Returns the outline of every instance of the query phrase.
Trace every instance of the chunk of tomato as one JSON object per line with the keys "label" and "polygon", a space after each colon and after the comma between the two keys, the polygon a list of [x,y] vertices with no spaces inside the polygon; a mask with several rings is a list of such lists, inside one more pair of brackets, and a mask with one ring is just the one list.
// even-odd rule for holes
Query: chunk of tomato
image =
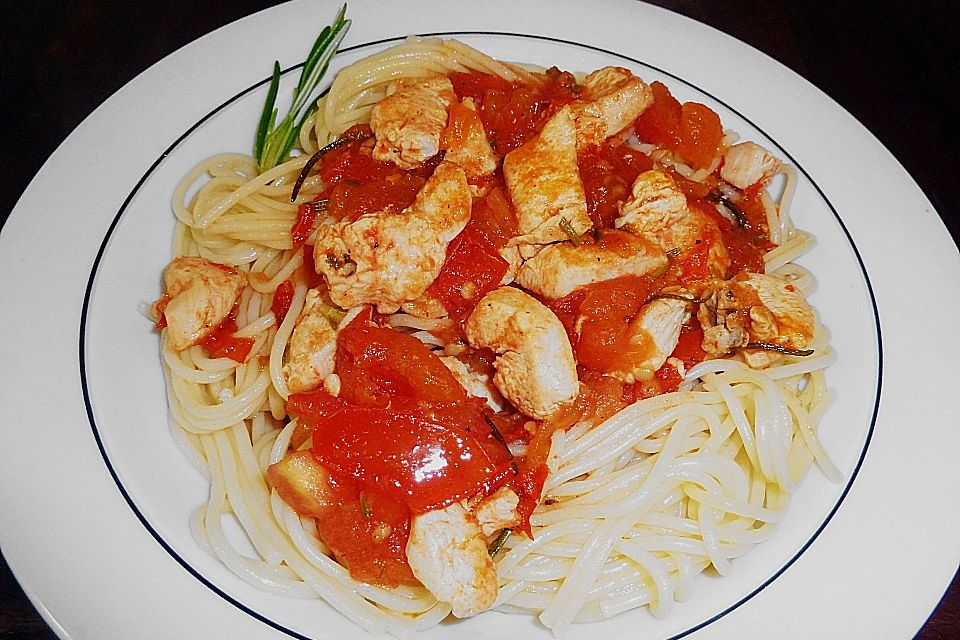
{"label": "chunk of tomato", "polygon": [[580,91],[573,74],[552,68],[546,72],[544,81],[536,86],[528,86],[521,83],[509,83],[485,74],[453,74],[452,79],[455,91],[460,98],[468,96],[474,98],[490,144],[499,155],[504,156],[537,134],[542,128],[544,123],[564,105],[575,99]]}
{"label": "chunk of tomato", "polygon": [[707,106],[699,103],[689,102],[681,104],[663,83],[656,81],[651,84],[654,101],[638,118],[635,123],[635,129],[638,136],[643,142],[649,142],[672,151],[691,167],[697,169],[709,166],[718,153],[723,139],[723,131],[719,116]]}
{"label": "chunk of tomato", "polygon": [[474,233],[466,229],[450,244],[446,259],[440,273],[428,289],[428,293],[437,298],[452,317],[462,320],[482,297],[500,283],[508,267],[507,261],[494,251]]}
{"label": "chunk of tomato", "polygon": [[575,347],[578,363],[585,368],[601,372],[619,369],[630,369],[633,363],[647,358],[649,345],[635,344],[631,339],[630,322],[653,292],[653,279],[645,277],[628,276],[592,285],[579,306],[580,331]]}
{"label": "chunk of tomato", "polygon": [[405,504],[374,488],[365,488],[345,477],[335,480],[331,477],[336,504],[327,508],[316,520],[318,532],[321,538],[334,553],[339,562],[348,568],[351,576],[360,581],[390,587],[419,584],[406,559],[406,547],[409,536],[410,514]]}
{"label": "chunk of tomato", "polygon": [[388,408],[348,406],[330,418],[316,425],[313,437],[313,452],[322,465],[359,482],[366,487],[374,487],[394,499],[405,503],[414,514],[442,508],[456,501],[490,493],[513,476],[511,465],[493,460],[488,451],[472,434],[453,425],[441,423],[423,415],[414,404],[400,402]]}
{"label": "chunk of tomato", "polygon": [[654,100],[640,115],[635,122],[635,130],[641,141],[652,143],[673,150],[679,142],[680,125],[682,114],[682,105],[671,93],[665,85],[657,80],[650,84]]}
{"label": "chunk of tomato", "polygon": [[689,368],[703,361],[706,357],[706,352],[703,350],[702,345],[704,335],[703,330],[697,318],[693,316],[682,326],[678,342],[671,356],[682,361],[685,367]]}
{"label": "chunk of tomato", "polygon": [[455,93],[461,100],[466,97],[470,97],[477,103],[481,102],[488,91],[496,91],[508,93],[521,86],[521,83],[512,83],[502,78],[490,74],[470,72],[454,72],[449,75]]}
{"label": "chunk of tomato", "polygon": [[236,321],[236,307],[222,322],[199,343],[211,358],[229,358],[239,363],[245,362],[255,342],[254,338],[242,338],[234,335],[238,329]]}
{"label": "chunk of tomato", "polygon": [[395,398],[405,397],[432,403],[457,402],[467,400],[466,393],[438,356],[414,336],[401,333],[393,329],[374,325],[369,322],[370,315],[368,311],[359,316],[339,333],[334,367],[341,380],[341,399],[350,404],[366,407],[385,407]]}
{"label": "chunk of tomato", "polygon": [[462,321],[484,295],[498,286],[509,267],[508,262],[498,253],[517,232],[516,220],[506,197],[499,187],[494,187],[486,197],[475,205],[468,224],[449,245],[445,262],[438,276],[428,289],[428,293],[438,299],[451,316]]}
{"label": "chunk of tomato", "polygon": [[447,150],[464,146],[472,136],[485,135],[482,123],[476,110],[464,106],[462,102],[457,102],[450,106],[447,127],[442,131],[439,148]]}
{"label": "chunk of tomato", "polygon": [[278,325],[282,323],[288,312],[294,295],[294,286],[293,281],[288,279],[277,285],[271,305],[271,309],[275,316],[276,322]]}
{"label": "chunk of tomato", "polygon": [[347,405],[342,399],[333,396],[322,387],[310,391],[291,394],[288,399],[286,407],[289,413],[298,417],[302,422],[315,423],[326,419],[344,409]]}
{"label": "chunk of tomato", "polygon": [[316,221],[319,206],[317,202],[305,202],[298,205],[297,215],[291,229],[292,244],[294,249],[302,247],[313,231]]}
{"label": "chunk of tomato", "polygon": [[609,142],[582,154],[577,158],[586,196],[587,210],[596,228],[612,228],[618,213],[618,205],[629,197],[632,185],[639,174],[652,168],[654,163],[646,154],[622,144],[613,144]]}
{"label": "chunk of tomato", "polygon": [[336,220],[355,221],[364,214],[385,211],[398,213],[410,206],[425,183],[425,178],[400,170],[362,184],[351,181],[340,182],[333,187],[330,193],[327,213]]}
{"label": "chunk of tomato", "polygon": [[682,110],[678,145],[675,149],[676,153],[695,169],[700,169],[708,167],[718,155],[724,135],[719,116],[708,107],[700,103],[688,102],[682,105]]}

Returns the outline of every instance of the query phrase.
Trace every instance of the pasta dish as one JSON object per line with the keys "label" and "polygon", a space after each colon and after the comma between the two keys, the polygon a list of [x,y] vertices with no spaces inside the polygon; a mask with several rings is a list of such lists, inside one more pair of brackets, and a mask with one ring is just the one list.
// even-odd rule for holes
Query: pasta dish
{"label": "pasta dish", "polygon": [[552,632],[645,606],[657,617],[667,616],[700,573],[733,571],[736,558],[773,535],[792,494],[814,462],[833,480],[840,476],[817,441],[816,425],[831,399],[823,374],[833,356],[808,297],[815,280],[795,261],[814,241],[788,217],[794,171],[753,140],[740,140],[707,105],[677,100],[668,87],[612,65],[581,74],[497,60],[456,40],[411,38],[342,69],[292,138],[298,150],[269,167],[257,155],[223,154],[204,160],[183,178],[172,199],[178,225],[163,294],[151,309],[160,337],[173,431],[209,477],[210,493],[190,524],[199,543],[245,581],[281,596],[322,599],[368,632],[400,635],[491,609],[534,615]]}

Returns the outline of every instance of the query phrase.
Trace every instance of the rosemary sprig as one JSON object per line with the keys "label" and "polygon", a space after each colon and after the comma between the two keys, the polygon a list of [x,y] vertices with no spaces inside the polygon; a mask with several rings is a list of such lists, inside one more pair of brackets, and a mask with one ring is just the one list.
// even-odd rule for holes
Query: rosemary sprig
{"label": "rosemary sprig", "polygon": [[[321,31],[304,63],[299,82],[294,90],[291,108],[285,117],[277,124],[278,110],[275,105],[278,93],[281,72],[279,63],[275,61],[271,82],[264,108],[261,115],[254,142],[254,156],[262,173],[286,161],[297,139],[303,123],[316,107],[316,100],[310,101],[311,95],[323,77],[331,61],[351,24],[350,20],[345,19],[346,4],[343,4],[332,25],[326,27]],[[308,102],[312,103],[311,107],[304,109]]]}
{"label": "rosemary sprig", "polygon": [[806,349],[804,350],[794,349],[773,343],[763,342],[751,342],[745,345],[745,348],[772,351],[792,356],[803,357],[814,354],[814,350]]}
{"label": "rosemary sprig", "polygon": [[370,519],[373,515],[373,512],[367,501],[365,494],[361,491],[359,494],[359,499],[362,513],[364,518]]}
{"label": "rosemary sprig", "polygon": [[503,547],[506,541],[510,537],[512,530],[509,528],[504,528],[488,549],[489,555],[493,558],[498,554]]}
{"label": "rosemary sprig", "polygon": [[568,237],[570,239],[574,246],[580,246],[581,242],[582,242],[580,234],[576,232],[572,225],[565,217],[561,217],[558,226]]}
{"label": "rosemary sprig", "polygon": [[511,456],[511,465],[515,475],[519,475],[519,469],[515,459],[512,453],[510,453],[509,447],[504,437],[494,422],[488,415],[484,415],[484,419],[488,426],[491,428],[492,434],[499,444],[503,446]]}
{"label": "rosemary sprig", "polygon": [[294,185],[290,200],[293,203],[296,199],[304,182],[313,168],[325,154],[332,150],[356,140],[361,140],[370,137],[366,132],[362,134],[358,133],[350,134],[349,132],[319,150],[312,156],[308,160],[302,169]]}
{"label": "rosemary sprig", "polygon": [[709,201],[720,204],[726,207],[731,211],[739,227],[744,228],[749,228],[749,223],[745,214],[741,211],[739,207],[728,198],[716,192],[710,192],[704,198]]}
{"label": "rosemary sprig", "polygon": [[650,301],[661,299],[668,299],[681,301],[691,303],[701,304],[706,301],[690,296],[685,296],[677,294],[667,293],[659,293],[652,296],[647,300]]}

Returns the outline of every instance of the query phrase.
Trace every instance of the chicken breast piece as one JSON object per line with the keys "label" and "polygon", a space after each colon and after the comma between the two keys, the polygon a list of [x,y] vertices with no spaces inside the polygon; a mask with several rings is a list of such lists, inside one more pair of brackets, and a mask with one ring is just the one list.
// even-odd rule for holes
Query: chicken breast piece
{"label": "chicken breast piece", "polygon": [[507,186],[516,211],[520,236],[513,238],[508,245],[531,244],[544,244],[569,239],[564,225],[578,235],[591,228],[592,223],[587,213],[586,198],[577,163],[576,128],[572,109],[568,105],[548,120],[539,134],[508,154],[504,159],[503,171]]}
{"label": "chicken breast piece", "polygon": [[323,312],[324,302],[317,289],[312,289],[307,292],[304,307],[299,316],[289,341],[288,362],[281,368],[289,390],[294,393],[308,391],[319,387],[327,376],[333,375],[338,331]]}
{"label": "chicken breast piece", "polygon": [[480,500],[473,509],[474,514],[479,522],[483,534],[488,537],[503,529],[517,526],[520,522],[520,517],[517,508],[519,504],[519,496],[509,487],[504,486],[494,493]]}
{"label": "chicken breast piece", "polygon": [[623,228],[630,232],[642,234],[658,239],[687,215],[687,204],[686,197],[671,177],[662,171],[652,170],[639,174],[632,185],[631,196],[619,206],[619,215],[614,223],[617,228]]}
{"label": "chicken breast piece", "polygon": [[[630,322],[630,341],[632,346],[639,347],[638,353],[642,354],[632,363],[631,369],[615,370],[606,373],[627,383],[652,379],[656,371],[662,367],[677,346],[682,326],[691,315],[691,303],[671,298],[660,298],[652,301],[643,306]],[[689,295],[684,291],[678,295]]]}
{"label": "chicken breast piece", "polygon": [[409,564],[415,576],[437,599],[451,605],[453,615],[459,618],[469,617],[490,608],[496,599],[498,591],[496,569],[487,549],[486,542],[476,517],[457,501],[445,508],[417,515],[412,518],[406,553]]}
{"label": "chicken breast piece", "polygon": [[[520,246],[504,246],[498,253],[508,264],[507,270],[500,282],[500,286],[506,286],[514,281],[524,261]],[[524,248],[534,247],[537,245],[524,245]]]}
{"label": "chicken breast piece", "polygon": [[[494,173],[498,165],[499,159],[490,144],[483,126],[477,118],[475,127],[471,127],[465,132],[459,143],[447,149],[444,159],[462,167],[470,180],[488,176]],[[462,107],[476,114],[476,108],[472,98],[467,97],[462,100]]]}
{"label": "chicken breast piece", "polygon": [[443,356],[439,358],[468,394],[468,395],[482,399],[495,411],[501,411],[504,405],[503,398],[488,375],[470,369],[464,362],[453,356]]}
{"label": "chicken breast piece", "polygon": [[781,166],[781,161],[773,156],[763,147],[753,142],[747,141],[731,146],[724,154],[724,160],[720,170],[720,176],[730,184],[740,189],[746,189],[755,185],[764,183],[779,171]]}
{"label": "chicken breast piece", "polygon": [[576,365],[569,339],[562,324],[553,312],[530,295],[512,287],[501,287],[486,294],[472,311],[465,324],[465,331],[470,344],[479,348],[489,348],[496,352],[494,383],[501,393],[526,415],[538,419],[548,418],[563,405],[575,399],[579,389]]}
{"label": "chicken breast piece", "polygon": [[629,70],[619,67],[604,67],[589,74],[583,81],[583,97],[571,104],[574,114],[577,132],[577,146],[581,150],[601,144],[604,140],[628,127],[653,101],[652,91],[646,83],[632,74]]}
{"label": "chicken breast piece", "polygon": [[393,313],[405,303],[420,298],[439,273],[446,256],[447,245],[465,226],[470,216],[472,198],[463,169],[451,163],[441,162],[431,177],[420,191],[412,205],[399,214],[388,211],[366,214],[353,222],[342,221],[318,230],[314,253],[316,270],[326,278],[331,300],[344,309],[367,303],[376,304],[380,313]]}
{"label": "chicken breast piece", "polygon": [[173,259],[164,272],[164,284],[168,301],[162,310],[167,324],[167,340],[172,350],[181,351],[200,342],[227,317],[239,299],[242,290],[246,283],[246,276],[233,268],[198,257],[179,256]]}
{"label": "chicken breast piece", "polygon": [[785,279],[773,275],[742,272],[731,280],[717,282],[711,288],[705,302],[700,305],[697,316],[704,330],[703,349],[712,356],[721,356],[736,348],[750,367],[763,368],[781,358],[782,354],[770,350],[742,348],[751,343],[764,343],[794,350],[804,350],[814,334],[815,318],[812,308],[799,290]]}
{"label": "chicken breast piece", "polygon": [[665,269],[668,262],[664,251],[655,243],[645,237],[617,230],[604,230],[601,242],[576,246],[568,242],[554,244],[546,246],[520,268],[516,281],[525,288],[548,298],[561,298],[584,286],[605,280],[631,275],[642,275]]}
{"label": "chicken breast piece", "polygon": [[295,510],[298,514],[321,518],[330,507],[340,506],[339,497],[329,482],[329,472],[317,460],[310,450],[301,450],[287,455],[276,463],[269,465],[267,469],[267,476],[270,486],[276,490],[285,503]]}
{"label": "chicken breast piece", "polygon": [[620,213],[614,226],[654,239],[665,251],[687,251],[706,241],[710,243],[707,262],[708,269],[717,277],[725,277],[730,264],[730,258],[721,236],[717,223],[702,212],[688,207],[686,197],[671,177],[662,171],[652,170],[641,173],[634,182],[631,195],[619,208]]}
{"label": "chicken breast piece", "polygon": [[371,112],[370,124],[376,139],[372,157],[378,160],[392,162],[402,169],[411,169],[420,166],[424,161],[438,153],[441,133],[446,126],[450,105],[457,100],[451,81],[443,75],[429,78],[397,80],[389,84],[386,97],[374,106]]}

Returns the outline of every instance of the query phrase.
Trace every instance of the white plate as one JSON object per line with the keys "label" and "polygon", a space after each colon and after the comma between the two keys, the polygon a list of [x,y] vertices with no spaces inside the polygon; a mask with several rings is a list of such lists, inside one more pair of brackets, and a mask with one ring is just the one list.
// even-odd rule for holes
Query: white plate
{"label": "white plate", "polygon": [[[228,26],[177,52],[131,82],[90,116],[49,160],[14,210],[0,238],[4,305],[0,313],[4,361],[13,363],[3,391],[0,542],[10,565],[48,622],[65,638],[338,637],[358,635],[357,629],[320,603],[265,596],[242,582],[201,551],[190,537],[186,517],[205,498],[205,484],[170,438],[156,336],[138,312],[138,303],[157,297],[161,270],[168,260],[173,220],[169,204],[174,183],[194,162],[219,151],[248,151],[272,59],[291,68],[302,58],[319,26],[331,21],[336,5],[307,1],[276,7]],[[817,248],[803,259],[821,282],[813,300],[829,329],[840,359],[827,375],[840,396],[821,426],[822,439],[846,478],[837,486],[813,469],[776,537],[737,562],[732,577],[700,580],[690,598],[666,620],[655,620],[644,609],[597,625],[573,627],[568,637],[704,637],[715,638],[910,637],[929,614],[960,561],[957,452],[960,440],[949,394],[960,371],[957,341],[945,339],[944,323],[960,314],[960,258],[931,206],[891,155],[842,109],[790,71],[735,40],[679,16],[641,4],[489,3],[479,16],[464,2],[409,2],[389,5],[351,4],[353,22],[338,67],[406,33],[450,33],[498,57],[586,71],[610,63],[633,68],[648,80],[662,79],[681,97],[713,105],[727,126],[778,151],[803,171],[793,211],[797,224],[818,236]],[[550,637],[530,619],[494,613],[429,631],[424,637]]]}

